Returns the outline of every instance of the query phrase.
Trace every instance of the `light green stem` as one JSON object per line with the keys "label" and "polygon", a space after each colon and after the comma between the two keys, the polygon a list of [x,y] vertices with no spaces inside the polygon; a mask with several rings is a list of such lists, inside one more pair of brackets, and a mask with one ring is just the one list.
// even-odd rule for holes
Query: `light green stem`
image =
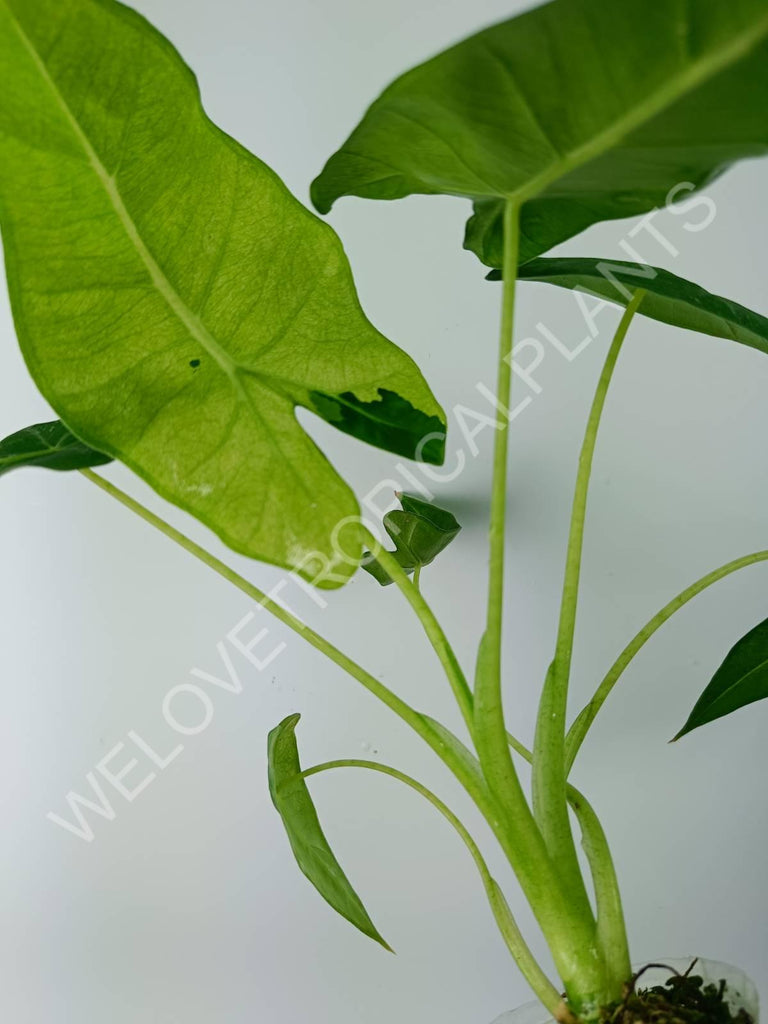
{"label": "light green stem", "polygon": [[574,761],[591,725],[616,683],[635,656],[655,633],[677,611],[699,594],[718,581],[743,568],[768,560],[768,551],[763,550],[734,560],[707,574],[684,590],[663,607],[635,636],[624,649],[601,682],[591,700],[581,711],[568,732],[565,747],[565,758],[566,774],[570,772]]}
{"label": "light green stem", "polygon": [[[422,738],[451,770],[486,816],[495,817],[495,810],[491,808],[485,792],[478,784],[473,774],[423,715],[410,706],[386,686],[320,635],[271,598],[216,557],[92,470],[84,469],[82,473],[86,478],[240,590],[354,678],[406,723]],[[452,735],[443,727],[444,734]]]}
{"label": "light green stem", "polygon": [[549,1012],[556,1016],[561,1010],[561,997],[541,968],[524,939],[499,886],[492,876],[476,843],[464,825],[439,797],[411,777],[391,767],[375,762],[360,760],[338,760],[321,764],[305,770],[301,773],[304,778],[332,769],[350,767],[372,770],[392,777],[410,787],[431,803],[455,829],[467,847],[479,871],[497,925],[513,958],[536,995]]}
{"label": "light green stem", "polygon": [[511,395],[515,300],[519,250],[519,208],[508,200],[504,209],[503,291],[497,376],[497,398],[489,536],[489,573],[486,629],[479,649],[475,690],[475,735],[481,765],[492,790],[525,831],[538,833],[520,784],[507,744],[502,691],[502,656],[505,543],[509,434],[508,409]]}
{"label": "light green stem", "polygon": [[567,788],[567,798],[577,818],[582,833],[582,845],[589,863],[594,888],[597,914],[597,931],[598,945],[604,957],[610,994],[618,999],[624,985],[631,979],[631,965],[627,932],[620,891],[613,860],[604,830],[593,808],[580,792],[569,784]]}
{"label": "light green stem", "polygon": [[[577,818],[582,836],[582,844],[589,863],[594,889],[597,914],[597,932],[598,944],[605,960],[608,976],[608,992],[617,998],[623,986],[631,977],[631,965],[626,927],[620,891],[613,860],[603,828],[594,810],[583,794],[571,784],[567,784],[566,791],[567,799]],[[509,746],[530,764],[533,759],[531,752],[509,732],[508,738]]]}
{"label": "light green stem", "polygon": [[374,557],[390,577],[409,603],[419,619],[424,631],[440,661],[471,735],[474,727],[473,716],[473,696],[465,675],[443,630],[415,582],[411,580],[392,553],[386,550],[371,532],[364,529],[364,534]]}
{"label": "light green stem", "polygon": [[417,565],[414,570],[412,580],[413,585],[416,589],[420,591],[421,565]]}
{"label": "light green stem", "polygon": [[510,398],[512,378],[515,297],[518,263],[519,233],[519,207],[509,200],[504,209],[503,295],[500,333],[489,541],[490,547],[487,624],[479,649],[474,697],[474,737],[483,773],[494,798],[503,810],[504,818],[494,827],[548,942],[574,1012],[592,1012],[605,996],[605,966],[598,949],[594,920],[588,898],[578,904],[562,876],[556,871],[524,794],[507,743],[502,694],[502,649],[505,531]]}
{"label": "light green stem", "polygon": [[[491,827],[507,857],[514,867],[520,858],[516,831],[511,829],[504,812],[467,756],[458,753],[461,746],[457,738],[443,727],[435,728],[427,717],[420,714],[371,675],[318,634],[214,556],[106,480],[88,469],[82,472],[93,483],[238,588],[358,681],[414,729],[449,768],[468,793]],[[580,922],[572,920],[557,878],[554,874],[536,826],[524,834],[535,843],[537,855],[523,877],[525,891],[554,953],[559,972],[566,984],[578,971],[580,953],[589,937],[580,931]],[[395,575],[400,566],[384,566]]]}
{"label": "light green stem", "polygon": [[[83,475],[96,485],[239,589],[358,681],[420,735],[457,778],[488,822],[506,855],[513,865],[518,858],[518,848],[503,811],[467,757],[460,754],[461,743],[445,727],[434,728],[430,719],[416,711],[368,672],[248,581],[211,554],[102,477],[89,470],[83,470]],[[538,859],[533,877],[528,873],[526,890],[546,935],[559,941],[559,948],[567,948],[567,941],[573,934],[576,947],[579,943],[578,927],[572,928],[567,914],[560,911],[563,899],[538,833]],[[573,958],[560,956],[558,966],[565,981],[569,978]],[[400,564],[391,565],[384,556],[381,564],[396,579]]]}
{"label": "light green stem", "polygon": [[555,656],[544,686],[539,710],[534,747],[533,780],[534,812],[556,866],[579,905],[589,903],[577,856],[570,824],[566,794],[565,749],[565,724],[578,595],[588,490],[595,447],[601,417],[612,376],[628,329],[645,293],[638,291],[624,312],[608,353],[597,387],[589,417],[579,461],[573,504]]}

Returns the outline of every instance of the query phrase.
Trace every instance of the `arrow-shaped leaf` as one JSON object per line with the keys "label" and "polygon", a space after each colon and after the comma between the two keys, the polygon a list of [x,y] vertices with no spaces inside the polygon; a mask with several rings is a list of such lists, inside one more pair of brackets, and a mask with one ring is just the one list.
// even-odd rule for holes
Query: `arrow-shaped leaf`
{"label": "arrow-shaped leaf", "polygon": [[283,821],[292,849],[301,870],[327,902],[341,915],[366,935],[383,945],[387,950],[391,949],[378,932],[335,857],[322,830],[309,790],[302,776],[295,731],[301,715],[295,714],[288,717],[270,732],[268,741],[269,785],[272,800]]}
{"label": "arrow-shaped leaf", "polygon": [[414,193],[458,195],[477,201],[475,220],[470,222],[465,244],[492,266],[501,266],[501,208],[507,198],[521,205],[521,263],[601,220],[633,216],[664,205],[671,190],[683,182],[700,189],[738,160],[768,153],[768,10],[764,0],[645,3],[641,12],[627,0],[554,0],[466,39],[399,77],[375,100],[348,139],[330,159],[312,187],[313,202],[322,213],[344,194],[390,200]]}
{"label": "arrow-shaped leaf", "polygon": [[111,461],[110,457],[92,449],[80,441],[58,420],[30,426],[11,435],[0,441],[0,475],[16,468],[31,466],[61,471],[74,470],[103,465]]}
{"label": "arrow-shaped leaf", "polygon": [[[713,294],[701,287],[660,268],[627,262],[578,258],[536,259],[519,269],[520,280],[548,283],[569,289],[581,289],[626,307],[635,290],[642,289],[647,292],[638,310],[639,314],[675,326],[717,337],[729,339],[768,353],[768,319],[735,302]],[[491,280],[499,280],[500,274],[494,270],[487,276]]]}
{"label": "arrow-shaped leaf", "polygon": [[697,702],[687,721],[674,739],[679,739],[696,728],[725,716],[749,704],[768,697],[768,620],[765,620],[749,632],[733,647]]}
{"label": "arrow-shaped leaf", "polygon": [[[135,12],[112,0],[0,0],[0,214],[13,312],[23,353],[39,388],[60,416],[84,442],[127,463],[162,495],[203,520],[235,550],[315,576],[318,562],[326,561],[328,586],[348,578],[362,552],[362,531],[351,524],[344,532],[345,559],[330,539],[338,522],[359,514],[355,497],[294,418],[294,406],[301,405],[357,437],[413,457],[424,435],[442,432],[444,417],[414,363],[370,325],[361,310],[344,253],[336,234],[298,203],[272,171],[213,125],[202,110],[195,79],[169,42]],[[433,438],[423,457],[440,462],[443,444]]]}

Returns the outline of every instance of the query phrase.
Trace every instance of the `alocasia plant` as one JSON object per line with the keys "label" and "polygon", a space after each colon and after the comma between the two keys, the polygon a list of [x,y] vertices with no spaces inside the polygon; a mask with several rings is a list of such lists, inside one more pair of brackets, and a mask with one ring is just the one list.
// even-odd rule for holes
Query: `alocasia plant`
{"label": "alocasia plant", "polygon": [[[194,79],[171,45],[137,14],[113,0],[0,0],[0,214],[13,312],[26,365],[61,421],[23,429],[0,443],[0,473],[23,465],[77,470],[248,594],[366,687],[418,733],[453,773],[482,812],[519,880],[552,953],[560,984],[549,979],[531,952],[474,838],[439,797],[395,768],[374,761],[340,760],[301,769],[293,714],[269,733],[269,787],[300,867],[327,901],[363,933],[386,945],[326,841],[305,779],[332,768],[355,767],[382,772],[418,791],[454,826],[470,851],[503,939],[540,1000],[560,1021],[616,1019],[632,975],[620,894],[605,833],[589,803],[569,782],[570,768],[593,720],[634,655],[683,604],[736,569],[768,559],[768,550],[751,553],[713,571],[671,600],[627,645],[569,729],[566,715],[588,489],[596,438],[613,371],[635,314],[767,351],[768,319],[661,269],[588,258],[547,259],[541,254],[598,221],[648,212],[685,181],[688,191],[703,187],[740,159],[768,153],[768,11],[763,0],[694,0],[637,5],[611,0],[557,0],[469,38],[397,79],[372,106],[311,187],[321,214],[343,195],[393,200],[413,193],[454,195],[475,202],[465,242],[503,283],[486,622],[472,686],[419,587],[420,573],[459,533],[454,515],[409,494],[384,519],[394,552],[364,526],[354,494],[295,420],[294,408],[303,406],[354,437],[406,457],[441,462],[446,419],[412,359],[380,335],[360,310],[345,255],[334,232],[295,200],[272,171],[214,126],[203,112]],[[518,279],[585,290],[626,307],[597,386],[579,462],[558,630],[531,751],[508,731],[502,705],[505,524],[515,298]],[[126,463],[170,501],[201,519],[235,550],[302,574],[321,586],[341,586],[361,563],[382,584],[394,583],[410,603],[441,663],[464,720],[465,740],[420,711],[224,563],[92,470],[114,458]],[[678,735],[768,695],[768,633],[763,622],[735,646]],[[591,892],[575,847],[569,812],[578,820],[591,878]],[[512,752],[532,764],[532,795],[523,786]]]}

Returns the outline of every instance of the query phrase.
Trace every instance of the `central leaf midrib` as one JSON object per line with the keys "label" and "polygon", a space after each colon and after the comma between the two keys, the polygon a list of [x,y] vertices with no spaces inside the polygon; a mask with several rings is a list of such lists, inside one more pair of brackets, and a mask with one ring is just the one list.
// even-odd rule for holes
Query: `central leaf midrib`
{"label": "central leaf midrib", "polygon": [[749,52],[768,36],[768,15],[752,29],[738,36],[725,47],[694,62],[679,75],[668,81],[631,110],[567,154],[564,159],[552,163],[546,170],[512,192],[502,196],[520,204],[538,196],[550,184],[605,152],[633,130],[639,127],[697,86],[723,71]]}
{"label": "central leaf midrib", "polygon": [[768,656],[761,661],[746,672],[742,672],[733,682],[727,685],[725,689],[720,692],[711,703],[710,708],[716,708],[719,703],[728,702],[728,698],[732,695],[733,691],[739,688],[753,676],[765,672],[768,667]]}
{"label": "central leaf midrib", "polygon": [[59,448],[42,448],[40,449],[15,455],[11,455],[0,458],[0,470],[10,468],[16,465],[34,460],[38,460],[47,456],[53,455],[63,450]]}

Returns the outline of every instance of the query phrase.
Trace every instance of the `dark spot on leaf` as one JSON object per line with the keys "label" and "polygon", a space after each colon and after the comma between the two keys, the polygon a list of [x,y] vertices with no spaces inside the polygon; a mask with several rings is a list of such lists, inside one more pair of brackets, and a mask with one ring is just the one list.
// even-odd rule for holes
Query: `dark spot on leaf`
{"label": "dark spot on leaf", "polygon": [[189,365],[194,369],[198,368],[201,363],[201,359],[197,358],[195,359],[190,360]]}

